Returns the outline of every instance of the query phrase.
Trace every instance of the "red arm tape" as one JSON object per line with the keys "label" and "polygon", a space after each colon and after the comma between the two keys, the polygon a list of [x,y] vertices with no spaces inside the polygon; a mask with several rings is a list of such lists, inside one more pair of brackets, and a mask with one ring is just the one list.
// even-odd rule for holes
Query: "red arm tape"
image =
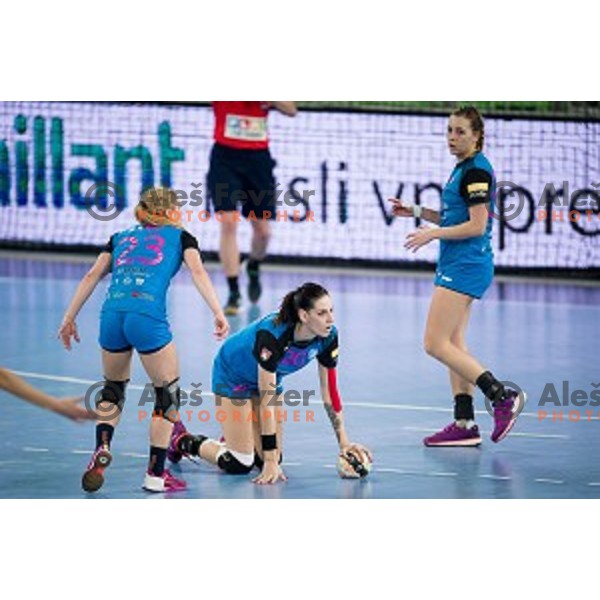
{"label": "red arm tape", "polygon": [[327,369],[327,377],[330,397],[332,404],[335,413],[340,413],[342,409],[341,397],[340,396],[337,385],[337,380],[336,369]]}

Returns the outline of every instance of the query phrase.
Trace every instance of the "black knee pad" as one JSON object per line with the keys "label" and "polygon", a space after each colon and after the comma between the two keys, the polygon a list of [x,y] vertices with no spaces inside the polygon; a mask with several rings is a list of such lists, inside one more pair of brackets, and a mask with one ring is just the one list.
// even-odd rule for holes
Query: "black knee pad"
{"label": "black knee pad", "polygon": [[229,474],[236,475],[244,475],[250,473],[254,465],[252,464],[248,466],[239,461],[231,452],[227,451],[220,455],[217,462],[218,467]]}
{"label": "black knee pad", "polygon": [[122,411],[125,399],[125,389],[130,380],[120,381],[113,381],[105,379],[104,386],[100,394],[96,399],[96,408],[98,409],[99,404],[103,402],[107,402],[116,406]]}
{"label": "black knee pad", "polygon": [[170,383],[165,387],[155,387],[155,405],[153,415],[155,417],[161,417],[172,422],[177,421],[177,415],[172,414],[180,410],[181,391],[178,384],[179,380],[178,378]]}

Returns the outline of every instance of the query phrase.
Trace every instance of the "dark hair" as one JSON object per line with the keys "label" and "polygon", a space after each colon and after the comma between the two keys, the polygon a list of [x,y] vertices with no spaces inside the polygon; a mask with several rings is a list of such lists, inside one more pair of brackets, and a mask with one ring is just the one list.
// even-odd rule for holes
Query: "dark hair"
{"label": "dark hair", "polygon": [[484,146],[485,132],[484,122],[481,114],[476,107],[469,105],[465,106],[461,106],[452,112],[452,116],[462,117],[468,120],[473,131],[480,134],[480,136],[476,147],[478,151],[482,151]]}
{"label": "dark hair", "polygon": [[278,325],[287,323],[294,324],[299,322],[298,312],[300,309],[307,311],[313,308],[315,302],[324,296],[329,295],[329,293],[325,288],[318,284],[309,282],[290,292],[284,297],[274,323]]}

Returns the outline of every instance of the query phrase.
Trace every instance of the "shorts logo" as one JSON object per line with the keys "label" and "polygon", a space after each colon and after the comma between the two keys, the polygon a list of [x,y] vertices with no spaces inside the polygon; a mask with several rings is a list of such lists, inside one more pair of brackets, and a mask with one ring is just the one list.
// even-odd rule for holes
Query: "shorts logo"
{"label": "shorts logo", "polygon": [[260,352],[259,355],[261,362],[266,362],[271,358],[273,353],[267,348],[263,347]]}
{"label": "shorts logo", "polygon": [[339,355],[339,348],[335,348],[331,353],[331,357],[332,359],[336,359]]}

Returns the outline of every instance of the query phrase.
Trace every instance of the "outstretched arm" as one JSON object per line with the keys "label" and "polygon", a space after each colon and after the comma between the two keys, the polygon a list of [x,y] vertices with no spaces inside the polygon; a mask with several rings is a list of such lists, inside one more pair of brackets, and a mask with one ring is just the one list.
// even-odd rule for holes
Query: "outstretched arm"
{"label": "outstretched arm", "polygon": [[11,394],[39,407],[49,410],[73,420],[79,421],[94,418],[94,415],[83,407],[79,405],[80,397],[67,398],[60,400],[45,393],[32,386],[15,374],[5,368],[0,368],[0,388]]}
{"label": "outstretched arm", "polygon": [[337,374],[335,368],[328,369],[319,363],[319,374],[321,394],[324,408],[333,428],[340,450],[346,448],[350,443],[346,432],[341,401],[337,387]]}
{"label": "outstretched arm", "polygon": [[275,405],[277,382],[276,373],[258,366],[258,380],[260,396],[260,429],[263,459],[264,463],[261,474],[253,481],[258,484],[272,484],[280,480],[285,482],[286,478],[279,464],[280,450],[277,446],[277,428],[275,412]]}
{"label": "outstretched arm", "polygon": [[89,298],[102,278],[110,272],[112,258],[110,253],[106,252],[102,252],[98,257],[92,268],[88,271],[79,284],[71,301],[65,313],[58,335],[67,350],[71,350],[71,338],[74,338],[78,343],[80,340],[75,321],[82,307]]}
{"label": "outstretched arm", "polygon": [[195,249],[191,248],[187,248],[184,253],[184,262],[190,270],[193,282],[196,288],[212,311],[215,317],[215,336],[220,340],[224,339],[229,333],[229,324],[222,310],[215,290],[211,280],[207,272],[202,263],[199,252]]}
{"label": "outstretched arm", "polygon": [[439,225],[441,218],[440,212],[432,209],[405,203],[400,199],[393,198],[389,198],[389,200],[392,204],[392,214],[397,217],[409,217],[422,218],[420,219]]}

